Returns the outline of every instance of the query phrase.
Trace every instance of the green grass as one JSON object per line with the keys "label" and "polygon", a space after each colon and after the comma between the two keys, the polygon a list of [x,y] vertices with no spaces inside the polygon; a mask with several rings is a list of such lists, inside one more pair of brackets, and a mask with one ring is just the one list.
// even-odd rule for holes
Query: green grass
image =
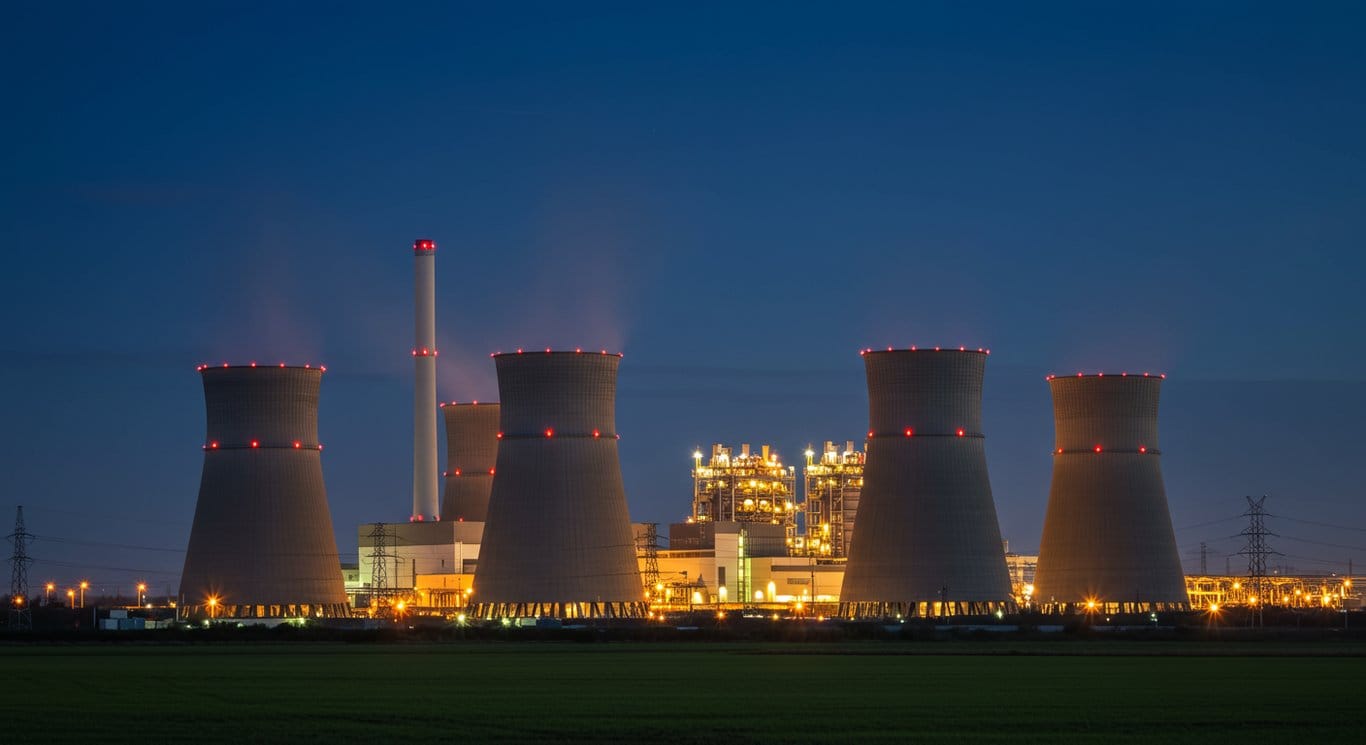
{"label": "green grass", "polygon": [[1270,645],[953,643],[872,642],[825,645],[478,643],[427,645],[256,644],[197,646],[15,646],[0,648],[0,714],[4,720],[2,742],[117,741],[205,743],[398,741],[419,742],[868,742],[1161,743],[1362,741],[1360,682],[1366,667],[1361,647],[1315,645],[1297,649]]}

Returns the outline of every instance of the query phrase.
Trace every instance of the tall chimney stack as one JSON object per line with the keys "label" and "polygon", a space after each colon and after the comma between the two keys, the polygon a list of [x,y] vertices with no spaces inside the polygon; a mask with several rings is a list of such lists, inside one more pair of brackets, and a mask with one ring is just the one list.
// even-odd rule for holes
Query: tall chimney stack
{"label": "tall chimney stack", "polygon": [[413,489],[413,505],[410,521],[439,520],[437,445],[435,313],[435,241],[428,239],[418,239],[413,244],[415,259],[415,342],[413,353],[415,364]]}

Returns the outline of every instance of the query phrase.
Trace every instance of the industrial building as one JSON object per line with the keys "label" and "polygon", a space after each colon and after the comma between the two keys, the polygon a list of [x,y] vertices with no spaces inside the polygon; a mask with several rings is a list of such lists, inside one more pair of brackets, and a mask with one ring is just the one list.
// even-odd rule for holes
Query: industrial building
{"label": "industrial building", "polygon": [[[444,520],[438,522],[380,523],[357,526],[358,570],[355,584],[347,587],[356,607],[380,607],[387,599],[411,596],[414,591],[421,592],[433,587],[454,589],[463,595],[472,586],[485,523]],[[464,603],[462,596],[459,602],[430,607],[459,607]]]}
{"label": "industrial building", "polygon": [[832,441],[826,441],[819,455],[808,447],[804,472],[804,535],[796,547],[796,553],[838,558],[846,557],[853,533],[863,481],[866,453],[855,449],[854,441],[847,441],[842,452]]}
{"label": "industrial building", "polygon": [[1257,589],[1257,583],[1245,576],[1215,575],[1189,575],[1184,578],[1190,605],[1193,609],[1202,610],[1241,607],[1255,608],[1262,606],[1309,610],[1331,609],[1342,610],[1354,610],[1363,608],[1361,593],[1349,573],[1348,575],[1325,574],[1319,575],[1294,575],[1272,574],[1261,578],[1260,598]]}
{"label": "industrial building", "polygon": [[969,615],[1015,610],[987,469],[981,415],[981,395],[987,351],[961,349],[914,349],[863,352],[869,399],[869,429],[864,481],[840,599],[840,616],[851,618]]}
{"label": "industrial building", "polygon": [[615,414],[616,383],[620,354],[546,351],[495,355],[501,407],[497,464],[476,575],[473,610],[478,617],[644,617],[647,612],[619,462]]}
{"label": "industrial building", "polygon": [[1161,469],[1157,419],[1160,388],[1164,376],[1144,374],[1078,374],[1074,376],[1050,376],[1056,434],[1053,452],[1053,473],[1039,556],[1035,599],[1043,607],[1056,609],[1101,608],[1109,612],[1181,610],[1189,607],[1184,576],[1170,518]]}
{"label": "industrial building", "polygon": [[349,614],[323,477],[316,416],[323,368],[253,365],[200,367],[207,415],[202,477],[179,590],[181,612],[188,617],[276,618],[345,616]]}
{"label": "industrial building", "polygon": [[735,454],[730,447],[718,443],[712,446],[710,458],[704,463],[701,451],[694,452],[692,520],[697,523],[716,522],[720,521],[782,525],[786,541],[795,541],[798,511],[795,484],[795,467],[783,465],[777,453],[768,445],[762,445],[758,453],[752,453],[749,444],[741,444],[739,453]]}
{"label": "industrial building", "polygon": [[499,404],[473,402],[466,404],[452,402],[442,404],[447,438],[447,470],[443,472],[445,491],[442,499],[441,518],[445,521],[485,522],[496,465],[500,409]]}
{"label": "industrial building", "polygon": [[1019,606],[1031,606],[1035,589],[1035,583],[1038,559],[1037,555],[1022,554],[1010,551],[1009,541],[1005,541],[1003,546],[1007,568],[1011,586],[1011,592]]}

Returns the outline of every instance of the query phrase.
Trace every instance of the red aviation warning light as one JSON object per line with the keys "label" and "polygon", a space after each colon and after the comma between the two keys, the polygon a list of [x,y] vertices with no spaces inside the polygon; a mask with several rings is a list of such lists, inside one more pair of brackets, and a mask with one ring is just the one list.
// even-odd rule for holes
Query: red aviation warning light
{"label": "red aviation warning light", "polygon": [[413,248],[414,252],[432,252],[436,250],[436,244],[434,240],[428,239],[418,239],[414,241]]}

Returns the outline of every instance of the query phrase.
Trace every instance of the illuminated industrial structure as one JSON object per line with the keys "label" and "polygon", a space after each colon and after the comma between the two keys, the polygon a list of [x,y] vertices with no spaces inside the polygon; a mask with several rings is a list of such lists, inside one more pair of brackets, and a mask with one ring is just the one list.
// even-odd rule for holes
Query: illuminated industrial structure
{"label": "illuminated industrial structure", "polygon": [[500,408],[499,404],[474,402],[467,404],[453,402],[441,404],[447,435],[447,469],[444,473],[445,488],[440,515],[444,521],[479,522],[485,521],[496,465]]}
{"label": "illuminated industrial structure", "polygon": [[208,418],[202,478],[180,584],[181,606],[188,616],[259,618],[349,615],[323,477],[316,420],[322,367],[258,366],[254,363],[247,366],[200,366]]}
{"label": "illuminated industrial structure", "polygon": [[869,431],[863,489],[840,597],[840,615],[849,618],[973,615],[1015,610],[987,469],[981,414],[981,393],[987,355],[986,350],[914,349],[863,352],[869,398]]}
{"label": "illuminated industrial structure", "polygon": [[795,481],[795,467],[785,466],[769,445],[762,445],[759,454],[752,454],[748,444],[742,444],[739,455],[732,454],[732,449],[719,443],[713,445],[710,459],[704,465],[701,451],[694,452],[692,520],[698,523],[717,522],[762,523],[782,526],[787,540],[795,540],[798,509],[796,504]]}
{"label": "illuminated industrial structure", "polygon": [[475,580],[473,613],[480,617],[644,617],[647,612],[620,468],[615,417],[616,382],[619,354],[547,351],[524,354],[520,352],[495,355],[501,403],[500,427],[496,469]]}
{"label": "illuminated industrial structure", "polygon": [[810,449],[806,450],[806,465],[804,471],[804,522],[805,534],[796,547],[796,553],[838,558],[847,556],[847,548],[852,537],[863,480],[865,452],[855,450],[854,441],[847,441],[842,452],[832,441],[826,441],[817,461],[817,453]]}
{"label": "illuminated industrial structure", "polygon": [[1164,376],[1144,374],[1078,374],[1074,376],[1048,376],[1053,398],[1056,437],[1053,450],[1053,475],[1039,555],[1035,600],[1046,609],[1067,612],[1082,606],[1112,612],[1183,610],[1190,606],[1161,473],[1157,421],[1160,387]]}
{"label": "illuminated industrial structure", "polygon": [[1349,575],[1269,575],[1262,578],[1261,599],[1249,577],[1218,575],[1187,575],[1184,579],[1190,606],[1195,609],[1246,607],[1251,608],[1263,605],[1269,608],[1350,610],[1363,608],[1361,590]]}
{"label": "illuminated industrial structure", "polygon": [[1010,580],[1012,594],[1015,598],[1018,606],[1025,607],[1033,607],[1038,556],[1010,552],[1008,540],[1004,545],[1005,559]]}
{"label": "illuminated industrial structure", "polygon": [[412,351],[415,367],[414,412],[413,501],[410,521],[439,520],[437,446],[436,358],[438,353],[435,344],[435,241],[420,238],[413,243],[415,262],[415,343]]}

